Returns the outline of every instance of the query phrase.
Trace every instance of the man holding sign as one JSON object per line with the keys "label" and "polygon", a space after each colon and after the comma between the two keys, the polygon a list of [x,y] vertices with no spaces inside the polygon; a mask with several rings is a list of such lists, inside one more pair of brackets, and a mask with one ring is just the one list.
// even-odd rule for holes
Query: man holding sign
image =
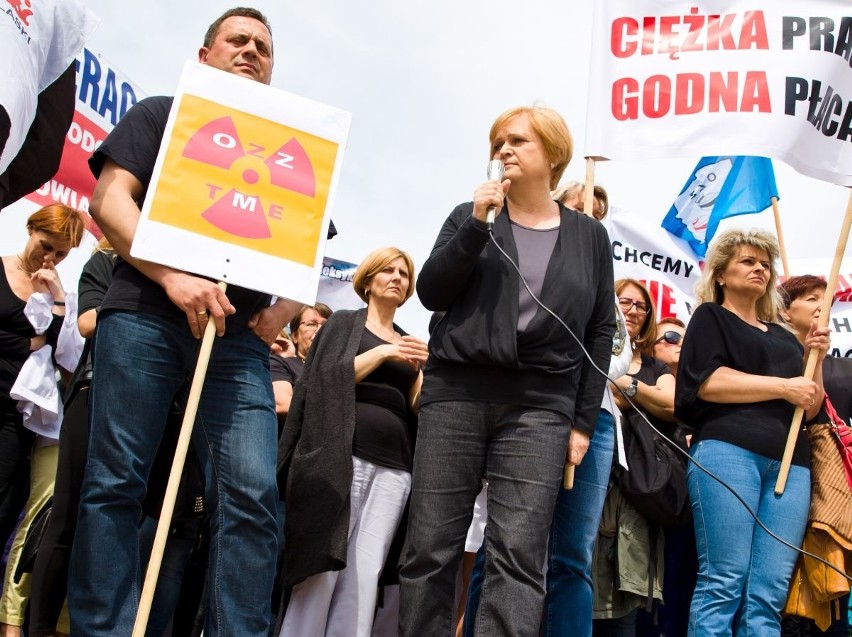
{"label": "man holding sign", "polygon": [[[211,528],[208,605],[204,635],[267,636],[277,546],[275,464],[277,424],[268,367],[269,345],[302,304],[282,299],[270,306],[270,296],[232,285],[226,295],[214,281],[131,256],[130,249],[139,221],[141,204],[147,193],[173,99],[165,97],[146,98],[127,113],[89,161],[98,180],[90,211],[119,254],[111,286],[100,309],[94,349],[94,374],[90,402],[90,447],[73,554],[69,592],[73,634],[87,637],[131,634],[140,591],[139,524],[149,471],[163,432],[172,400],[194,370],[199,338],[211,320],[219,337],[214,343],[194,431],[195,446],[205,468],[207,505]],[[265,16],[254,9],[238,8],[226,12],[210,26],[198,55],[200,63],[266,84],[270,82],[273,60],[271,32]]]}

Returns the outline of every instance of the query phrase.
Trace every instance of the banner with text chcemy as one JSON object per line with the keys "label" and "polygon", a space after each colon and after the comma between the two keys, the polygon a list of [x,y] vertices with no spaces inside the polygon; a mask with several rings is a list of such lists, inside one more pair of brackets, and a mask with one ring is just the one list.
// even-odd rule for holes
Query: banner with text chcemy
{"label": "banner with text chcemy", "polygon": [[606,159],[635,160],[716,155],[753,155],[781,159],[805,175],[844,186],[852,186],[852,5],[848,0],[774,0],[765,3],[752,0],[699,0],[688,3],[670,0],[608,0],[595,3],[588,101],[585,156]]}
{"label": "banner with text chcemy", "polygon": [[[636,215],[613,205],[605,222],[610,237],[615,278],[633,278],[643,283],[648,290],[658,319],[674,315],[688,324],[696,305],[694,289],[702,273],[703,263],[694,254],[686,243],[654,224],[636,223]],[[829,325],[832,331],[829,355],[852,358],[852,259],[847,259],[842,264],[838,279]],[[793,256],[789,261],[792,275],[810,274],[827,279],[831,268],[830,259],[806,259]]]}

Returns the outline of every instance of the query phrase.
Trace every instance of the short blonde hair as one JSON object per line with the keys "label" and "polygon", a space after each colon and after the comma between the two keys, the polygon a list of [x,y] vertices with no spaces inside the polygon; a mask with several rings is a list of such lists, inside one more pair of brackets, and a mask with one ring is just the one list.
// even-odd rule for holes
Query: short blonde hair
{"label": "short blonde hair", "polygon": [[551,175],[549,189],[555,189],[573,155],[573,138],[562,116],[556,110],[542,106],[523,106],[510,109],[502,113],[493,123],[489,135],[489,159],[493,158],[493,145],[499,130],[518,117],[526,115],[534,132],[541,138],[544,149],[551,166]]}
{"label": "short blonde hair", "polygon": [[405,297],[400,306],[413,295],[415,287],[415,268],[413,260],[409,254],[395,247],[386,247],[375,250],[367,255],[357,268],[353,277],[353,286],[356,293],[365,303],[369,302],[367,289],[373,277],[389,264],[398,258],[402,258],[406,263],[409,276],[409,285]]}
{"label": "short blonde hair", "polygon": [[768,253],[770,265],[770,274],[765,293],[757,300],[756,307],[758,320],[782,324],[779,317],[782,306],[779,293],[776,288],[778,278],[775,262],[780,257],[780,249],[776,238],[769,232],[757,229],[745,230],[733,229],[724,232],[713,240],[709,247],[702,275],[695,288],[697,303],[710,302],[721,304],[724,300],[724,287],[719,284],[718,278],[737,255],[741,247],[748,246]]}

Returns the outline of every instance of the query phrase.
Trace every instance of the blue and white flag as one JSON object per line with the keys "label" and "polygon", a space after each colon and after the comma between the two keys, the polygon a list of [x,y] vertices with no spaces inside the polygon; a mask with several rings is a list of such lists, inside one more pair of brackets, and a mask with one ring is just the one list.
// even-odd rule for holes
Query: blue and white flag
{"label": "blue and white flag", "polygon": [[664,229],[688,242],[697,255],[703,258],[721,220],[733,216],[760,212],[771,205],[771,197],[779,197],[770,158],[739,156],[714,156],[701,159],[661,224]]}

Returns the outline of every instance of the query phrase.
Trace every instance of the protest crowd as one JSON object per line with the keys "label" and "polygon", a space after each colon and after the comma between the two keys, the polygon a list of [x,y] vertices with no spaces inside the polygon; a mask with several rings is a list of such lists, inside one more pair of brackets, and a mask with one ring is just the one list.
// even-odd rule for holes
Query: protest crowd
{"label": "protest crowd", "polygon": [[[817,603],[806,585],[809,570],[823,568],[798,556],[802,545],[849,572],[852,567],[852,462],[834,447],[852,423],[852,360],[829,356],[829,330],[818,322],[828,284],[816,275],[781,277],[779,242],[764,230],[725,230],[710,243],[688,323],[659,311],[645,281],[614,276],[612,247],[604,224],[610,204],[604,187],[561,182],[575,147],[564,118],[546,106],[510,108],[490,126],[488,159],[501,161],[501,175],[474,186],[473,200],[451,209],[422,268],[403,248],[371,246],[351,279],[362,309],[306,305],[140,259],[130,251],[172,105],[172,97],[150,97],[130,108],[87,162],[97,181],[89,211],[103,235],[72,290],[64,288],[55,268],[81,241],[88,220],[80,211],[59,203],[43,207],[27,219],[28,239],[16,254],[3,255],[0,323],[0,545],[8,549],[0,599],[0,637],[234,636],[265,637],[511,637],[848,636],[848,578],[833,602]],[[269,85],[274,59],[271,26],[256,9],[234,8],[213,21],[200,43],[199,63]],[[414,293],[432,314],[428,342],[406,332],[394,315]],[[166,487],[183,415],[198,410],[175,498]],[[803,416],[782,495],[775,492],[790,424],[797,409]],[[201,338],[215,330],[200,396],[191,391]],[[166,504],[174,507],[164,549],[154,539]],[[145,603],[145,571],[156,553],[160,573]],[[812,351],[817,359],[812,379],[801,371]],[[151,608],[139,633],[134,627],[144,603]]]}

